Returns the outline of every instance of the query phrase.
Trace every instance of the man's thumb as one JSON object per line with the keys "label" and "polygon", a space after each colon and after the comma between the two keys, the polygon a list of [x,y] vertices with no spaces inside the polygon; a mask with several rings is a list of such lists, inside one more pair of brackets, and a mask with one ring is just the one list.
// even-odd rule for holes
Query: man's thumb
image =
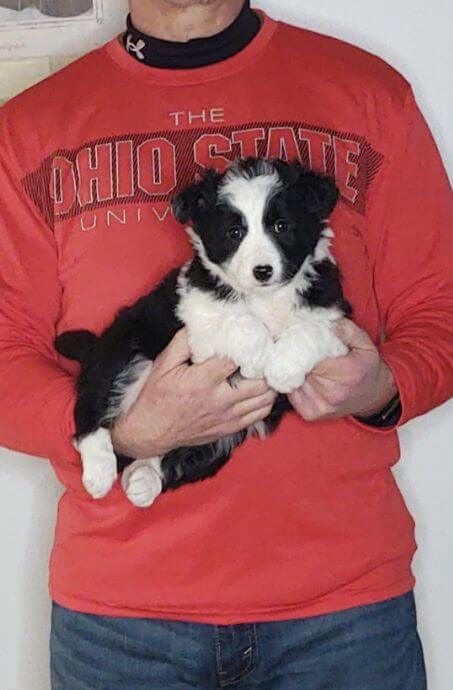
{"label": "man's thumb", "polygon": [[335,330],[336,334],[345,345],[349,347],[350,350],[375,350],[375,346],[366,331],[357,326],[354,322],[346,318],[342,318],[337,324]]}

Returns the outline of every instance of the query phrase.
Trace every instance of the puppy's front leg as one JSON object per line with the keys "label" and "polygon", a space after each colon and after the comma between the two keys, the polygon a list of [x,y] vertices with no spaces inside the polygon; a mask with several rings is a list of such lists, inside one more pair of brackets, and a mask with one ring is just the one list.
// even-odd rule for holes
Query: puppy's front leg
{"label": "puppy's front leg", "polygon": [[108,429],[100,427],[95,431],[73,443],[81,456],[83,470],[82,481],[84,486],[87,491],[93,498],[98,499],[103,498],[111,489],[117,477],[117,461]]}
{"label": "puppy's front leg", "polygon": [[306,376],[315,366],[328,357],[335,357],[347,354],[348,349],[336,335],[333,331],[335,321],[308,318],[295,323],[283,332],[273,349],[265,364],[264,373],[269,386],[280,393],[287,394],[302,386]]}
{"label": "puppy's front leg", "polygon": [[201,362],[210,357],[215,356],[228,358],[235,362],[240,369],[241,375],[245,378],[263,378],[264,366],[273,345],[271,335],[265,326],[256,318],[247,314],[234,314],[229,317],[216,320],[210,319],[208,326],[201,327],[192,325],[188,328],[189,332],[189,344],[193,357],[193,362]]}

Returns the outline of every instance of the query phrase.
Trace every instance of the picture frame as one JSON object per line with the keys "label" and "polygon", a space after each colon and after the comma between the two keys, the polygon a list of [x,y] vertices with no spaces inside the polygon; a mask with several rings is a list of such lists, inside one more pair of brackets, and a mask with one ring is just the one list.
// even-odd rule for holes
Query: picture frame
{"label": "picture frame", "polygon": [[108,40],[123,23],[127,10],[127,0],[0,0],[0,59],[18,59],[34,57],[77,54],[82,54]]}
{"label": "picture frame", "polygon": [[0,0],[0,31],[7,31],[13,28],[34,29],[39,28],[60,27],[68,22],[102,21],[103,6],[101,0]]}

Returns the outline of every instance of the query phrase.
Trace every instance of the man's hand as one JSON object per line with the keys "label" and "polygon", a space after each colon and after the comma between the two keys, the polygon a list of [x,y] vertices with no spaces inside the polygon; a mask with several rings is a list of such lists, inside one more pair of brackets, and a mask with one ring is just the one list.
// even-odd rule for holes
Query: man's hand
{"label": "man's hand", "polygon": [[297,412],[307,421],[341,417],[349,415],[367,417],[379,412],[397,392],[397,387],[391,370],[381,358],[377,349],[365,331],[361,329],[348,319],[342,319],[337,326],[337,335],[350,349],[349,355],[326,359],[310,372],[302,387],[288,396],[291,403]]}
{"label": "man's hand", "polygon": [[276,395],[263,380],[243,380],[233,387],[228,382],[228,377],[236,371],[237,366],[229,360],[213,358],[202,364],[190,365],[186,329],[181,329],[168,346],[155,360],[148,379],[138,399],[127,414],[117,419],[112,434],[114,448],[120,454],[139,459],[161,455],[176,447],[203,444],[237,432],[265,418],[271,411]]}

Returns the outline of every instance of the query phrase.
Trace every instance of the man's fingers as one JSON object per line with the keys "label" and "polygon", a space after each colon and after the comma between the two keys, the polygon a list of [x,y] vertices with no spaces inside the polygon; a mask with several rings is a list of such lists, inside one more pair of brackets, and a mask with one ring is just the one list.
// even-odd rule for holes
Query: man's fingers
{"label": "man's fingers", "polygon": [[348,346],[350,350],[348,354],[337,357],[328,357],[315,366],[308,376],[306,380],[312,380],[316,378],[330,380],[336,383],[344,383],[354,378],[357,373],[357,357],[362,358],[362,354],[371,355],[376,355],[377,351],[374,344],[366,332],[348,319],[344,318],[336,325],[335,330],[336,334],[344,344]]}
{"label": "man's fingers", "polygon": [[255,412],[273,405],[275,401],[276,395],[273,391],[268,391],[267,393],[250,398],[237,403],[233,406],[233,413],[235,417],[243,417],[251,413]]}
{"label": "man's fingers", "polygon": [[332,413],[333,409],[329,403],[319,394],[307,379],[304,384],[300,389],[290,394],[288,397],[291,404],[301,417],[307,421],[312,421],[329,417]]}
{"label": "man's fingers", "polygon": [[193,373],[199,376],[204,376],[214,384],[218,384],[224,381],[234,373],[239,368],[232,360],[224,358],[214,357],[200,364],[194,365]]}
{"label": "man's fingers", "polygon": [[266,418],[270,413],[272,409],[272,405],[270,405],[250,413],[244,416],[241,421],[241,429],[245,429],[250,426]]}
{"label": "man's fingers", "polygon": [[288,398],[291,404],[296,411],[302,418],[306,419],[309,415],[314,413],[314,406],[309,398],[301,388],[288,395]]}
{"label": "man's fingers", "polygon": [[349,319],[343,318],[336,324],[335,332],[342,342],[352,350],[357,349],[364,349],[375,350],[375,346],[366,331],[362,329]]}
{"label": "man's fingers", "polygon": [[265,379],[240,379],[235,382],[234,386],[231,390],[231,399],[238,402],[269,393],[271,390]]}

